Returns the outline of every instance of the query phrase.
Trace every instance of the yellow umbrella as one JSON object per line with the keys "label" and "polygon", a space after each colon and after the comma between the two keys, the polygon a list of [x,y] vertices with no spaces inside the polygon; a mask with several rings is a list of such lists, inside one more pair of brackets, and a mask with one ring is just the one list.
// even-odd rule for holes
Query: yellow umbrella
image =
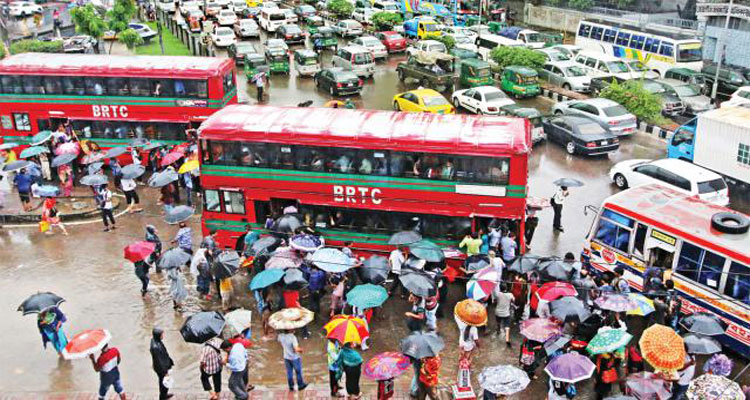
{"label": "yellow umbrella", "polygon": [[182,165],[177,172],[181,174],[193,171],[194,170],[199,168],[199,162],[196,160],[189,160],[182,164]]}
{"label": "yellow umbrella", "polygon": [[327,334],[327,338],[331,339],[335,339],[342,343],[350,343],[361,344],[364,339],[369,336],[369,333],[365,321],[360,318],[346,315],[336,315],[323,327]]}

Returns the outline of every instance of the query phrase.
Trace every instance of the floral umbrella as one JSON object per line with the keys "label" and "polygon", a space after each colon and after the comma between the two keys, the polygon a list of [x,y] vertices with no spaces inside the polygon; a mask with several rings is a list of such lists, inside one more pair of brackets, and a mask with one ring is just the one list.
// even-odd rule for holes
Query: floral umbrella
{"label": "floral umbrella", "polygon": [[522,335],[528,339],[539,342],[544,342],[551,338],[552,336],[561,334],[561,329],[559,325],[551,319],[535,318],[525,320],[521,323],[520,330],[521,335]]}
{"label": "floral umbrella", "polygon": [[269,319],[269,325],[276,330],[292,330],[301,328],[313,321],[314,313],[302,307],[296,307],[294,308],[286,308],[271,315]]}
{"label": "floral umbrella", "polygon": [[291,237],[290,242],[290,246],[295,249],[306,252],[311,253],[323,247],[323,243],[319,237],[314,235],[306,234],[299,234]]}
{"label": "floral umbrella", "polygon": [[643,331],[639,344],[643,358],[656,369],[668,371],[676,371],[683,367],[686,355],[684,343],[683,339],[672,329],[663,325],[655,324]]}
{"label": "floral umbrella", "polygon": [[80,145],[76,142],[66,142],[68,143],[63,143],[59,145],[55,148],[55,155],[67,154],[78,155],[80,152]]}
{"label": "floral umbrella", "polygon": [[471,299],[466,299],[457,303],[454,309],[455,317],[465,324],[473,326],[483,326],[487,324],[487,310],[482,304],[475,300]]}
{"label": "floral umbrella", "polygon": [[407,371],[411,365],[410,359],[404,354],[397,352],[384,352],[375,356],[365,363],[363,372],[365,377],[378,381],[393,379]]}
{"label": "floral umbrella", "polygon": [[497,395],[509,396],[522,391],[529,385],[530,380],[526,372],[514,366],[508,365],[499,365],[483,369],[478,378],[480,386],[487,391]]}
{"label": "floral umbrella", "polygon": [[326,332],[326,337],[329,339],[334,339],[344,344],[349,343],[361,344],[363,340],[369,336],[369,332],[366,324],[363,319],[348,315],[335,315],[323,328]]}
{"label": "floral umbrella", "polygon": [[623,347],[629,343],[633,336],[629,334],[626,331],[618,329],[602,329],[589,343],[586,348],[589,354],[594,355],[612,352]]}
{"label": "floral umbrella", "polygon": [[705,374],[690,382],[688,390],[686,394],[689,400],[745,400],[745,397],[739,384],[723,376],[710,374]]}
{"label": "floral umbrella", "polygon": [[650,299],[641,294],[637,293],[629,293],[628,297],[636,303],[638,307],[635,309],[627,311],[627,315],[645,316],[655,311],[654,301]]}
{"label": "floral umbrella", "polygon": [[595,299],[595,304],[604,310],[608,310],[616,312],[625,312],[637,309],[638,305],[637,303],[625,294],[606,294]]}
{"label": "floral umbrella", "polygon": [[544,370],[552,379],[568,383],[575,383],[590,378],[597,366],[588,358],[576,352],[571,352],[559,356],[555,358],[546,366]]}
{"label": "floral umbrella", "polygon": [[626,385],[628,389],[628,393],[634,395],[640,399],[647,399],[666,400],[671,398],[671,391],[665,386],[665,382],[663,379],[659,379],[654,373],[648,372],[639,372],[641,373],[630,374],[627,378]]}

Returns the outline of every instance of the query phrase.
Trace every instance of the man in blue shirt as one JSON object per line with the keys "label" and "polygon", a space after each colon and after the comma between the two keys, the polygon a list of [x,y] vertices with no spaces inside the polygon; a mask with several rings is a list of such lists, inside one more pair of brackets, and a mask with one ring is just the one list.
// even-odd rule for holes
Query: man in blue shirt
{"label": "man in blue shirt", "polygon": [[172,243],[177,244],[179,248],[183,250],[191,255],[193,254],[192,247],[192,233],[191,228],[187,227],[186,222],[179,222],[179,229]]}
{"label": "man in blue shirt", "polygon": [[231,392],[235,395],[235,399],[240,400],[246,400],[249,396],[247,390],[247,382],[245,376],[245,371],[247,367],[248,358],[246,350],[243,344],[239,342],[233,344],[226,340],[221,345],[221,349],[228,352],[227,365],[230,371],[230,376],[228,386]]}
{"label": "man in blue shirt", "polygon": [[31,186],[34,182],[34,178],[28,174],[26,169],[22,168],[19,172],[14,179],[14,184],[16,185],[23,208],[24,212],[29,212],[31,209],[30,198]]}
{"label": "man in blue shirt", "polygon": [[516,250],[518,246],[516,240],[516,235],[514,231],[510,231],[507,236],[503,237],[500,241],[500,245],[502,250],[502,258],[506,265],[511,265],[516,256]]}

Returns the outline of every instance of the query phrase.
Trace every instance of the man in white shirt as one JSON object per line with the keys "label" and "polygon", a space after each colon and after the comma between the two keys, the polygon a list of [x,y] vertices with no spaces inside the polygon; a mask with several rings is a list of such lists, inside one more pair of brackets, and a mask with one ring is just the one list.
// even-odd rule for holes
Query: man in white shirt
{"label": "man in white shirt", "polygon": [[399,278],[401,273],[401,268],[406,258],[403,251],[403,247],[398,247],[400,248],[395,249],[390,253],[388,261],[390,268],[390,277],[393,281],[389,294],[392,295],[400,285],[401,287],[401,299],[405,298],[406,294],[406,290],[402,286]]}
{"label": "man in white shirt", "polygon": [[128,206],[126,210],[129,213],[144,211],[142,210],[144,209],[138,206],[139,202],[139,197],[136,191],[136,187],[137,185],[135,179],[129,179],[123,178],[120,180],[120,184],[125,196]]}
{"label": "man in white shirt", "polygon": [[551,204],[553,209],[554,214],[553,225],[553,229],[563,232],[565,232],[561,224],[561,214],[563,206],[565,199],[569,194],[567,186],[560,186],[557,191],[554,195],[551,200]]}

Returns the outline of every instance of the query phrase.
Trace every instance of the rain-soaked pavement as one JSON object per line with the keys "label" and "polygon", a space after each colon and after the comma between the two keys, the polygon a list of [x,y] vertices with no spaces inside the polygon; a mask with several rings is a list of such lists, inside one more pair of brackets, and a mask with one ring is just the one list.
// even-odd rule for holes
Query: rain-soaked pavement
{"label": "rain-soaked pavement", "polygon": [[[165,342],[175,362],[175,392],[201,393],[198,364],[200,346],[183,342],[178,330],[186,316],[201,309],[218,308],[217,302],[197,301],[193,285],[186,312],[173,311],[165,276],[152,273],[152,292],[142,299],[132,265],[122,259],[122,248],[131,242],[143,239],[145,224],[155,224],[163,241],[171,240],[177,229],[162,222],[154,189],[139,187],[146,206],[145,213],[118,216],[118,229],[109,233],[102,232],[100,220],[69,225],[69,237],[42,235],[34,227],[5,227],[0,230],[0,275],[2,282],[0,293],[0,335],[3,345],[0,367],[0,393],[34,394],[44,392],[95,392],[99,381],[88,360],[60,361],[52,349],[43,350],[33,316],[23,316],[14,308],[35,291],[52,291],[67,299],[62,308],[68,318],[65,329],[69,337],[82,329],[107,328],[113,334],[112,344],[120,349],[123,359],[120,369],[126,391],[155,394],[157,381],[152,370],[148,347],[152,327],[158,326],[166,330]],[[536,253],[561,255],[568,251],[579,252],[593,217],[582,214],[584,205],[597,205],[617,190],[608,180],[606,173],[615,162],[632,158],[653,158],[664,156],[664,143],[645,135],[623,140],[620,151],[608,157],[586,158],[569,156],[558,145],[545,143],[535,146],[530,161],[530,195],[548,197],[554,192],[553,180],[563,176],[582,179],[587,186],[573,190],[563,212],[564,234],[551,233],[551,211],[542,211],[533,246]],[[257,386],[285,387],[284,369],[279,343],[259,341],[260,321],[256,318],[253,325],[255,345],[250,351],[251,362],[250,381]],[[366,359],[382,351],[397,349],[399,339],[407,334],[403,316],[406,302],[395,298],[386,302],[385,311],[372,324],[372,348],[362,355]],[[404,89],[395,76],[396,57],[380,66],[373,82],[367,84],[358,104],[366,108],[389,109],[393,94]],[[311,98],[318,106],[329,97],[316,91],[310,79],[275,76],[272,80],[270,104],[293,105]],[[305,378],[317,386],[328,387],[320,317],[311,325],[312,339],[301,341]],[[482,367],[499,364],[517,364],[519,339],[515,328],[514,347],[510,350],[492,336],[485,337],[474,362],[476,374]],[[446,341],[440,385],[447,386],[455,382],[457,366],[457,328],[451,317],[438,321],[439,331]],[[236,305],[255,310],[247,289],[247,277],[237,277],[235,283]],[[515,398],[542,398],[547,389],[545,374],[541,378]],[[375,398],[375,385],[363,378],[365,398]],[[592,398],[591,381],[579,387],[580,399]],[[190,220],[196,246],[199,241],[199,217]],[[454,286],[447,305],[449,311],[461,296]],[[398,380],[398,388],[408,385],[409,374]],[[247,93],[242,85],[243,98],[254,98],[254,91]],[[551,105],[545,100],[535,100],[536,104]],[[188,275],[188,283],[194,285],[194,279]]]}

